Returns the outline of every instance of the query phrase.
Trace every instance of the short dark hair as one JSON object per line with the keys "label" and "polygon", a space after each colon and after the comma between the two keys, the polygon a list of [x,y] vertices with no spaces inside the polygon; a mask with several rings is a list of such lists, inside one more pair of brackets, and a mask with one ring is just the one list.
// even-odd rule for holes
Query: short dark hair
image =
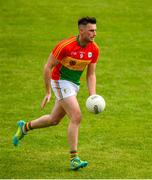
{"label": "short dark hair", "polygon": [[87,25],[88,23],[95,24],[96,24],[96,18],[92,17],[87,17],[89,16],[81,18],[78,20],[78,26],[81,25]]}

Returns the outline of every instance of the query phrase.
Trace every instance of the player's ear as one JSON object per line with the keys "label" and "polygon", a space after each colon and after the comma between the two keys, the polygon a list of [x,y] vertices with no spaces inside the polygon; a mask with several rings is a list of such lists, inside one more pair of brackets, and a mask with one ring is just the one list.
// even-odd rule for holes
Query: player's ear
{"label": "player's ear", "polygon": [[80,34],[83,34],[84,30],[84,26],[83,25],[79,25],[79,30]]}

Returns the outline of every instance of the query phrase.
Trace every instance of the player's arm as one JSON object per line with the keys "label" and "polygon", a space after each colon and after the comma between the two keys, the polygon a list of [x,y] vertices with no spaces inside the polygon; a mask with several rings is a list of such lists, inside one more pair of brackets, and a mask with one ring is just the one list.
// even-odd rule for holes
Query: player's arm
{"label": "player's arm", "polygon": [[96,94],[96,76],[95,71],[96,67],[96,63],[91,63],[88,65],[86,77],[87,79],[87,83],[89,94],[90,95]]}
{"label": "player's arm", "polygon": [[51,93],[50,84],[50,76],[52,68],[59,62],[51,55],[53,54],[50,54],[48,58],[47,62],[44,67],[44,77],[46,92],[46,94],[50,94]]}
{"label": "player's arm", "polygon": [[46,94],[42,102],[41,107],[43,109],[46,103],[49,102],[49,101],[51,97],[51,93],[50,80],[50,76],[52,68],[57,64],[58,64],[58,62],[52,55],[51,53],[48,58],[47,62],[44,67],[44,80],[45,84]]}

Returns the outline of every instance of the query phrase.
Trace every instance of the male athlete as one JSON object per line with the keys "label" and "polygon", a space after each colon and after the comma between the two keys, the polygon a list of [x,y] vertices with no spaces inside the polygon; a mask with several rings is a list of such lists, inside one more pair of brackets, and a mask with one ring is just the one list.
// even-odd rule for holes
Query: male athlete
{"label": "male athlete", "polygon": [[37,119],[27,122],[21,120],[17,122],[18,129],[16,133],[13,138],[13,143],[16,147],[20,140],[26,135],[29,130],[51,126],[56,125],[62,120],[66,114],[70,120],[68,127],[68,141],[70,148],[70,159],[71,157],[70,165],[70,169],[74,170],[88,166],[88,162],[80,160],[77,153],[78,135],[79,126],[81,121],[81,111],[76,96],[79,90],[80,80],[83,71],[87,66],[87,73],[86,77],[89,94],[90,95],[96,94],[96,79],[95,70],[98,57],[99,51],[98,47],[94,41],[96,34],[96,19],[91,17],[85,17],[78,20],[79,36],[73,36],[58,43],[53,50],[49,56],[46,64],[44,68],[44,77],[46,90],[46,94],[42,102],[41,106],[42,110],[48,101],[49,103],[51,96],[51,89],[53,90],[56,97],[56,101],[51,114],[45,115]]}

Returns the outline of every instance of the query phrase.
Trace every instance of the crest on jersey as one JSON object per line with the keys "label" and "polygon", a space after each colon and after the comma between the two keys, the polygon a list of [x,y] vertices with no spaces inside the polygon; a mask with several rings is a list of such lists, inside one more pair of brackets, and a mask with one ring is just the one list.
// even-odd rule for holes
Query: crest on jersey
{"label": "crest on jersey", "polygon": [[77,62],[72,60],[68,63],[72,66],[74,66],[76,63]]}
{"label": "crest on jersey", "polygon": [[92,56],[92,52],[88,52],[88,57],[91,58]]}

